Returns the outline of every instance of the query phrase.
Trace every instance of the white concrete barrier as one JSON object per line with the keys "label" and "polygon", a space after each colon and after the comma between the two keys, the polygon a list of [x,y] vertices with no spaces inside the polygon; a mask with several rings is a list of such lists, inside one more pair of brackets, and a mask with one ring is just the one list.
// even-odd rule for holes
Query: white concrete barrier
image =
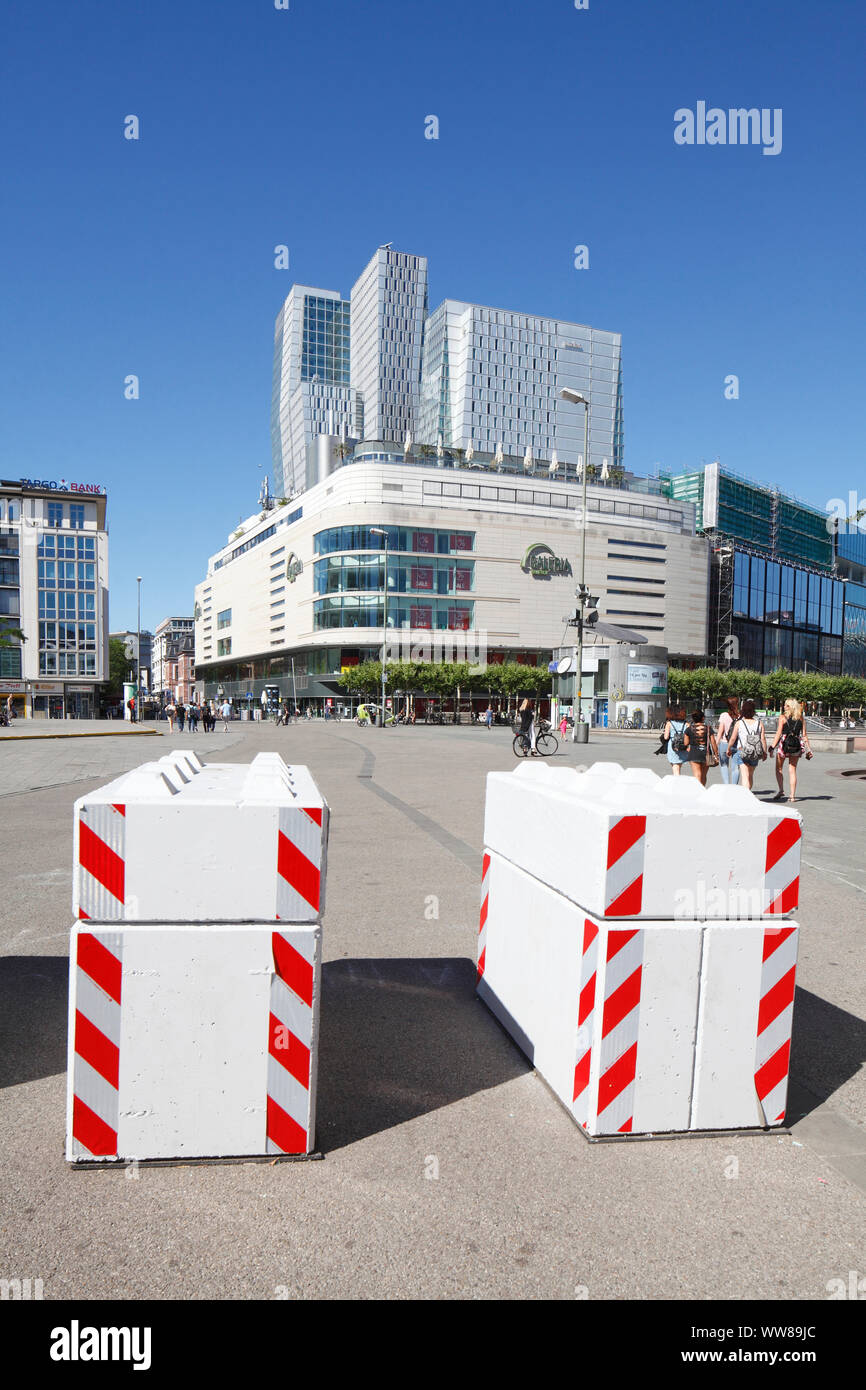
{"label": "white concrete barrier", "polygon": [[704,788],[693,778],[658,777],[648,769],[625,769],[614,763],[596,763],[586,771],[552,768],[545,764],[524,763],[512,773],[496,772],[487,775],[484,846],[527,871],[588,911],[606,918],[723,920],[786,917],[798,907],[801,817],[791,808],[761,803],[746,787],[720,785]]}
{"label": "white concrete barrier", "polygon": [[614,922],[588,913],[495,853],[485,852],[478,960],[478,993],[589,1136],[641,1134],[774,1126],[783,1122],[786,1099],[798,929],[796,923],[722,923],[667,921]]}
{"label": "white concrete barrier", "polygon": [[102,925],[78,923],[72,929],[70,959],[69,1055],[66,1156],[69,1161],[174,1159],[308,1153],[314,1148],[317,1040],[321,966],[321,929],[317,926],[272,927],[264,925],[224,924]]}
{"label": "white concrete barrier", "polygon": [[306,766],[287,766],[278,754],[259,754],[251,764],[202,764],[193,752],[176,751],[158,761],[149,763],[80,798],[75,804],[74,861],[74,912],[78,919],[100,921],[256,921],[313,922],[323,913],[329,811]]}

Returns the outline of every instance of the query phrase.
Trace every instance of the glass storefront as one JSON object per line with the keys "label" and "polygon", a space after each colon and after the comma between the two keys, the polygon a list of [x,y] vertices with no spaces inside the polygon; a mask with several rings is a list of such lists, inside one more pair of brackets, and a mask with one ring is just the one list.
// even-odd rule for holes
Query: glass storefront
{"label": "glass storefront", "polygon": [[[839,579],[737,550],[734,555],[732,632],[739,643],[735,665],[767,673],[778,666],[795,669],[816,669],[827,674],[840,674],[842,670],[843,611],[845,587]],[[717,619],[718,607],[718,575],[714,572],[711,593],[711,632]]]}

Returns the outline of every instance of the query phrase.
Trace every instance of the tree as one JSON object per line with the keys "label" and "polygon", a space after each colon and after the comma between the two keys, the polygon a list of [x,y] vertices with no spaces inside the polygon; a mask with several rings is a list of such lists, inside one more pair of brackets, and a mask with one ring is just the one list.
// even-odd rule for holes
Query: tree
{"label": "tree", "polygon": [[118,638],[109,638],[109,668],[108,693],[119,700],[122,696],[124,683],[129,679],[131,659],[127,652],[125,642]]}
{"label": "tree", "polygon": [[26,640],[24,633],[21,629],[11,624],[8,618],[0,617],[0,648],[14,648]]}

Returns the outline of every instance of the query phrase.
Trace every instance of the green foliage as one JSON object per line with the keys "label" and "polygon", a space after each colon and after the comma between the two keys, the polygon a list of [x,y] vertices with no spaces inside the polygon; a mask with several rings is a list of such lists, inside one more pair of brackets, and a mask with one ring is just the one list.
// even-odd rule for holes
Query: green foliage
{"label": "green foliage", "polygon": [[123,691],[123,685],[128,679],[133,666],[133,662],[127,653],[124,641],[118,638],[109,638],[109,671],[108,690],[111,695],[121,698]]}
{"label": "green foliage", "polygon": [[[507,697],[527,695],[537,697],[550,694],[551,674],[543,667],[532,667],[514,663],[488,666],[479,672],[470,663],[388,662],[386,673],[386,692],[392,694],[398,690],[443,698],[454,698],[459,690],[462,698],[470,692]],[[346,692],[358,692],[368,697],[381,690],[381,662],[366,661],[341,674],[337,684]]]}
{"label": "green foliage", "polygon": [[802,702],[818,704],[828,710],[866,706],[866,680],[849,676],[830,676],[778,668],[765,675],[741,667],[724,671],[713,668],[698,668],[686,671],[672,666],[669,670],[669,689],[672,700],[684,705],[694,702],[702,707],[709,703],[718,703],[730,696],[755,699],[757,706],[772,710],[780,710],[786,698],[794,698]]}

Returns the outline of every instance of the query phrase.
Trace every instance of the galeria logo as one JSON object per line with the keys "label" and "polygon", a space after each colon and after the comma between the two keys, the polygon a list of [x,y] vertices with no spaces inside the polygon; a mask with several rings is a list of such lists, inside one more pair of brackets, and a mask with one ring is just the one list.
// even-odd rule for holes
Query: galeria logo
{"label": "galeria logo", "polygon": [[288,556],[286,568],[286,580],[292,584],[303,571],[303,565],[301,560],[293,551]]}
{"label": "galeria logo", "polygon": [[521,565],[521,569],[535,578],[546,579],[553,577],[572,577],[572,568],[568,559],[557,557],[549,545],[542,543],[535,543],[528,547]]}
{"label": "galeria logo", "polygon": [[688,108],[679,108],[674,114],[675,125],[674,140],[678,145],[733,145],[762,144],[764,155],[776,155],[782,151],[782,109],[733,108],[728,110],[708,106],[704,100],[696,102],[696,112]]}

